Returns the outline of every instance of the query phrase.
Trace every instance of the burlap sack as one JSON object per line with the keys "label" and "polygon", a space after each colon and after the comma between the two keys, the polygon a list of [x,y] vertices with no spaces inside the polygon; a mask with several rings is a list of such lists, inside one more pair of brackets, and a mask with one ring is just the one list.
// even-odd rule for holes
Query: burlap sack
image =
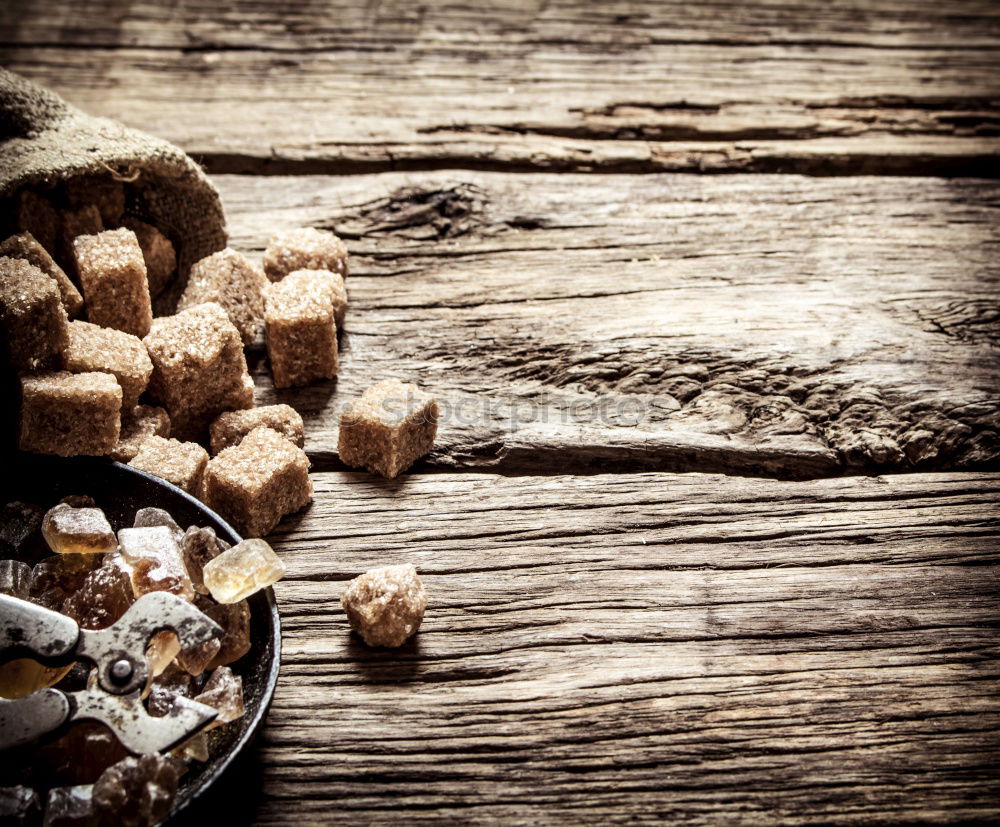
{"label": "burlap sack", "polygon": [[21,187],[41,188],[78,175],[91,174],[112,175],[129,184],[130,201],[127,210],[159,228],[174,243],[178,258],[178,279],[157,303],[161,312],[171,312],[193,262],[226,246],[225,220],[218,193],[195,162],[175,145],[108,119],[89,116],[62,100],[58,95],[0,67],[0,201],[4,206],[4,223],[8,225],[12,198]]}

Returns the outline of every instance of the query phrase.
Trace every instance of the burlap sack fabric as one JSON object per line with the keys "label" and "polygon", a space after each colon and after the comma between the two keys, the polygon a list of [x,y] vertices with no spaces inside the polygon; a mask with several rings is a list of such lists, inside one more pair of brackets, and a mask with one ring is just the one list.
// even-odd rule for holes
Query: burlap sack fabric
{"label": "burlap sack fabric", "polygon": [[155,225],[174,242],[178,258],[178,280],[159,301],[160,312],[171,312],[193,262],[226,246],[225,219],[218,194],[198,165],[176,146],[112,120],[90,116],[63,101],[58,95],[6,70],[0,68],[0,200],[5,206],[4,224],[8,224],[13,195],[22,187],[44,189],[63,179],[86,174],[112,175],[129,183],[130,201],[127,210]]}

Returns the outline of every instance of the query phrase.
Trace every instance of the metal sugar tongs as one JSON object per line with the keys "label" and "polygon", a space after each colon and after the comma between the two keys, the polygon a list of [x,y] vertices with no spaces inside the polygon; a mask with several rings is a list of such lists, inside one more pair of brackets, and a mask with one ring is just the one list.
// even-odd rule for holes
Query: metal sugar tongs
{"label": "metal sugar tongs", "polygon": [[175,633],[185,651],[221,636],[221,628],[189,602],[168,592],[153,592],[140,596],[116,623],[102,630],[84,630],[71,618],[28,601],[0,594],[0,663],[18,657],[31,657],[50,667],[85,659],[97,667],[86,689],[68,692],[49,687],[17,700],[0,700],[0,750],[28,744],[77,720],[95,720],[108,726],[131,753],[140,754],[169,750],[204,728],[217,717],[217,709],[178,695],[172,708],[164,717],[152,717],[140,701],[149,676],[145,653],[149,639],[164,629]]}

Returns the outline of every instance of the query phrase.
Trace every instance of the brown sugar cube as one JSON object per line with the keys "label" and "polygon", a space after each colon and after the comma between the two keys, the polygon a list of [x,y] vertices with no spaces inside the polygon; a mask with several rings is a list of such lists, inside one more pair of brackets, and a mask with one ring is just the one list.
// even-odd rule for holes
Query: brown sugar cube
{"label": "brown sugar cube", "polygon": [[15,207],[15,221],[17,228],[20,232],[29,232],[51,255],[56,252],[60,226],[59,215],[48,199],[31,190],[22,190],[18,195]]}
{"label": "brown sugar cube", "polygon": [[142,443],[151,436],[170,437],[171,425],[167,412],[162,408],[156,406],[138,405],[130,412],[122,417],[119,441],[109,456],[116,461],[127,463],[135,457]]}
{"label": "brown sugar cube", "polygon": [[348,253],[345,245],[334,233],[313,228],[303,228],[290,230],[277,234],[271,238],[265,252],[263,262],[265,273],[270,281],[277,282],[295,270],[329,270],[346,278],[348,274]]}
{"label": "brown sugar cube", "polygon": [[68,179],[64,185],[68,202],[72,208],[79,209],[93,204],[98,210],[105,227],[113,227],[118,225],[125,210],[125,193],[123,185],[109,176],[87,175]]}
{"label": "brown sugar cube", "polygon": [[171,281],[176,271],[177,261],[175,248],[171,241],[155,227],[134,217],[128,217],[123,222],[123,226],[133,231],[142,250],[147,274],[147,279],[150,295],[154,298],[162,292]]}
{"label": "brown sugar cube", "polygon": [[244,345],[252,344],[260,329],[264,312],[262,291],[267,281],[264,275],[244,256],[229,247],[202,259],[192,266],[186,288],[178,303],[179,310],[206,302],[216,302],[224,308],[233,324],[240,332]]}
{"label": "brown sugar cube", "polygon": [[301,289],[326,292],[334,308],[335,321],[338,329],[342,326],[348,302],[346,287],[343,277],[336,273],[326,270],[297,270],[287,275],[284,281],[300,285]]}
{"label": "brown sugar cube", "polygon": [[369,646],[398,647],[416,632],[422,621],[427,603],[426,593],[414,566],[409,564],[404,564],[373,569],[352,580],[342,598],[341,602],[352,628]]}
{"label": "brown sugar cube", "polygon": [[167,409],[175,436],[186,438],[193,436],[201,437],[201,433],[218,414],[227,410],[249,407],[253,404],[253,382],[249,375],[239,333],[229,320],[222,307],[214,303],[205,303],[185,310],[174,316],[157,318],[144,342],[153,364],[149,393]]}
{"label": "brown sugar cube", "polygon": [[210,426],[211,451],[213,455],[231,446],[239,444],[247,434],[259,427],[267,427],[281,434],[301,448],[304,444],[304,427],[302,418],[295,409],[285,404],[276,404],[244,410],[221,413]]}
{"label": "brown sugar cube", "polygon": [[10,237],[0,244],[0,255],[25,260],[55,280],[59,289],[62,302],[68,316],[72,318],[79,312],[83,305],[83,298],[74,284],[42,245],[28,231]]}
{"label": "brown sugar cube", "polygon": [[68,341],[68,322],[55,281],[34,266],[19,258],[0,257],[0,326],[9,360],[16,367],[27,370],[58,366]]}
{"label": "brown sugar cube", "polygon": [[77,237],[74,241],[73,248],[77,270],[85,299],[89,320],[95,324],[120,330],[142,337],[149,332],[152,320],[151,304],[142,252],[134,233],[126,228]]}
{"label": "brown sugar cube", "polygon": [[304,452],[276,431],[262,427],[251,432],[237,445],[225,449],[209,461],[205,477],[205,502],[229,521],[244,538],[261,537],[270,532],[282,517],[305,506],[312,499],[312,484],[308,474],[309,462]]}
{"label": "brown sugar cube", "polygon": [[105,455],[115,448],[120,432],[121,387],[111,373],[73,373],[58,371],[22,376],[20,380],[22,401],[19,446],[24,451],[65,456],[82,455]]}
{"label": "brown sugar cube", "polygon": [[437,431],[438,405],[432,396],[420,390],[414,385],[388,379],[370,386],[360,398],[348,404],[341,415],[338,449],[341,460],[351,467],[362,467],[386,477],[393,478],[431,450]]}
{"label": "brown sugar cube", "polygon": [[105,372],[114,375],[122,388],[123,400],[123,410],[130,411],[138,404],[139,397],[146,388],[152,371],[152,365],[144,345],[140,339],[128,333],[81,321],[72,321],[68,327],[69,341],[63,355],[64,367],[71,372]]}
{"label": "brown sugar cube", "polygon": [[151,435],[141,444],[137,453],[128,464],[132,467],[143,470],[160,477],[195,496],[201,496],[205,469],[209,458],[204,448],[194,442],[185,442]]}
{"label": "brown sugar cube", "polygon": [[267,346],[275,388],[284,388],[304,385],[318,379],[328,379],[336,376],[338,369],[338,351],[334,310],[327,291],[307,283],[283,280],[269,286],[265,292],[265,319]]}

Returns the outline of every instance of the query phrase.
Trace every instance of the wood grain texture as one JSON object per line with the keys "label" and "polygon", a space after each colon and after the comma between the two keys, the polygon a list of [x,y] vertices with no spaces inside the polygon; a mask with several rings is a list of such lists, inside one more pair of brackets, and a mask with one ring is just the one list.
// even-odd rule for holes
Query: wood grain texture
{"label": "wood grain texture", "polygon": [[[413,476],[393,485],[354,473],[316,474],[317,498],[309,512],[281,527],[273,542],[289,565],[289,577],[277,585],[285,626],[284,670],[258,754],[262,767],[255,818],[265,824],[420,821],[635,822],[682,819],[687,822],[902,822],[998,818],[1000,746],[997,568],[999,477],[994,474],[927,474],[790,483],[693,474],[652,474],[543,478],[440,474]],[[350,635],[338,602],[346,580],[370,566],[406,562],[417,564],[431,598],[419,636],[399,651],[370,650]]]}
{"label": "wood grain texture", "polygon": [[582,0],[483,4],[339,3],[216,3],[194,0],[170,4],[118,0],[68,5],[58,0],[8,4],[0,12],[4,64],[52,86],[89,112],[108,115],[176,141],[215,172],[332,173],[452,167],[513,170],[772,172],[823,174],[995,174],[1000,165],[1000,15],[992,2],[875,2],[838,6],[816,0],[772,4],[655,2],[597,4]]}
{"label": "wood grain texture", "polygon": [[296,226],[329,226],[346,238],[353,258],[338,384],[273,392],[262,347],[251,353],[261,402],[286,401],[306,417],[307,449],[321,468],[335,459],[339,407],[373,381],[394,375],[434,391],[444,410],[433,466],[538,473],[657,469],[816,477],[854,469],[975,468],[997,463],[1000,383],[997,243],[1000,238],[999,190],[994,182],[888,178],[815,179],[789,176],[586,176],[444,172],[346,177],[217,177],[235,246],[257,256],[273,231]]}

